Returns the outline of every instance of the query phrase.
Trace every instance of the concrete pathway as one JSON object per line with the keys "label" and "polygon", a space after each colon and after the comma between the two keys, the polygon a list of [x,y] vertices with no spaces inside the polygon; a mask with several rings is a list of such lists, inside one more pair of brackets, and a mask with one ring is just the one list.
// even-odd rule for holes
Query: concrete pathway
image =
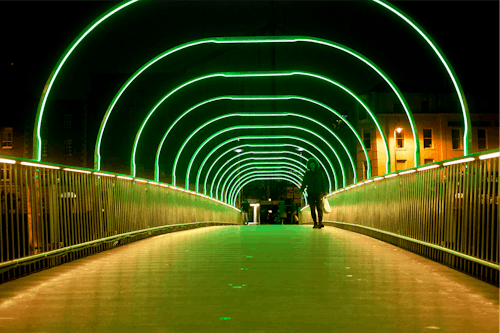
{"label": "concrete pathway", "polygon": [[493,286],[429,260],[386,243],[361,235],[332,227],[316,230],[310,226],[288,225],[252,225],[202,228],[167,234],[120,247],[0,285],[0,332],[286,332],[499,332],[499,289]]}

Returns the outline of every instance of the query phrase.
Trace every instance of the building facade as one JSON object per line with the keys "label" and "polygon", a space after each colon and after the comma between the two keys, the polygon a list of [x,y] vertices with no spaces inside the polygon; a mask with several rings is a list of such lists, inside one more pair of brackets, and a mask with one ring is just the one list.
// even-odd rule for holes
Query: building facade
{"label": "building facade", "polygon": [[[420,145],[420,165],[463,156],[464,152],[463,142],[464,128],[464,120],[455,94],[449,93],[422,93],[402,92],[411,109],[416,126]],[[391,161],[390,166],[390,173],[416,166],[414,153],[415,145],[410,122],[400,103],[396,102],[396,96],[392,93],[376,89],[359,96],[375,114],[380,126],[386,137]],[[498,148],[499,144],[499,120],[498,113],[485,109],[481,103],[468,98],[471,121],[472,146],[470,150],[473,153]],[[372,170],[372,176],[382,175],[386,173],[387,157],[386,148],[380,132],[372,119],[363,108],[358,105],[354,109],[354,116],[357,124],[356,128],[363,140],[368,152]],[[358,180],[366,179],[367,162],[360,144],[356,143]]]}

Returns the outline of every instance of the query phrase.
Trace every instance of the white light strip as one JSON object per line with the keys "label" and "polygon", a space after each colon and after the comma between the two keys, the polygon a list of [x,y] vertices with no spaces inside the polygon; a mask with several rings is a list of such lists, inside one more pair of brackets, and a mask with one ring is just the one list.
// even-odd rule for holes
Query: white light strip
{"label": "white light strip", "polygon": [[115,175],[102,173],[98,172],[94,172],[94,175],[101,176],[111,177],[115,177]]}
{"label": "white light strip", "polygon": [[405,172],[400,172],[399,175],[402,175],[416,172],[418,170],[413,169],[412,170],[404,171]]}
{"label": "white light strip", "polygon": [[383,177],[377,177],[379,178],[375,178],[374,181],[377,181],[382,180],[385,178]]}
{"label": "white light strip", "polygon": [[82,173],[88,174],[92,173],[90,171],[82,170],[67,168],[62,169],[65,171],[77,172]]}
{"label": "white light strip", "polygon": [[464,163],[472,161],[476,160],[475,159],[474,157],[469,157],[471,158],[466,158],[458,160],[448,162],[444,163],[443,162],[443,166],[446,166],[455,164]]}
{"label": "white light strip", "polygon": [[366,180],[364,183],[366,184],[374,181],[370,179],[371,180]]}
{"label": "white light strip", "polygon": [[12,160],[0,158],[0,163],[3,163],[14,164],[17,162],[14,160]]}
{"label": "white light strip", "polygon": [[148,183],[154,185],[159,185],[159,183],[149,181]]}
{"label": "white light strip", "polygon": [[167,188],[171,187],[170,186],[166,184],[158,184],[161,186]]}
{"label": "white light strip", "polygon": [[140,179],[134,179],[134,181],[142,183],[147,183],[148,181]]}
{"label": "white light strip", "polygon": [[417,171],[422,171],[435,168],[439,167],[440,166],[436,164],[436,165],[427,166],[427,167],[418,168]]}
{"label": "white light strip", "polygon": [[117,178],[127,180],[132,180],[134,179],[130,177],[118,176],[117,177]]}
{"label": "white light strip", "polygon": [[396,173],[392,174],[390,174],[386,176],[383,177],[385,178],[391,178],[399,175]]}
{"label": "white light strip", "polygon": [[496,153],[492,153],[479,156],[480,161],[481,160],[488,159],[496,157],[500,157],[500,152],[494,152]]}
{"label": "white light strip", "polygon": [[21,162],[22,165],[37,167],[45,168],[56,169],[60,169],[60,167],[48,165],[39,164],[35,163],[25,162]]}

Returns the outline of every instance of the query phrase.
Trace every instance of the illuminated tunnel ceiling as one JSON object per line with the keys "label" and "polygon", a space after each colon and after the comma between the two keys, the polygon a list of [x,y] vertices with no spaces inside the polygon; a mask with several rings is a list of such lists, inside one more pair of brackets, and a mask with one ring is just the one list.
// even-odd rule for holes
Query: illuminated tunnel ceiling
{"label": "illuminated tunnel ceiling", "polygon": [[[49,79],[49,101],[65,94],[69,95],[83,63],[92,69],[96,78],[103,78],[102,87],[96,94],[96,119],[104,119],[105,125],[99,134],[98,124],[93,124],[96,139],[101,133],[100,151],[101,161],[96,164],[96,169],[104,170],[118,160],[133,165],[132,174],[144,177],[148,170],[154,172],[158,148],[173,121],[196,104],[220,96],[263,96],[286,95],[303,96],[343,113],[356,102],[352,95],[321,80],[301,75],[279,76],[270,74],[294,71],[317,74],[340,83],[358,96],[385,80],[391,84],[410,81],[418,86],[434,88],[437,78],[448,77],[448,89],[460,91],[461,87],[447,68],[446,61],[438,56],[417,32],[382,3],[371,2],[283,3],[240,3],[236,6],[222,3],[197,3],[140,2],[128,4],[125,0],[121,5],[126,6],[104,20],[84,37],[67,58],[60,62],[62,66],[54,85]],[[355,146],[359,138],[349,131],[338,132],[339,140],[335,140],[326,129],[303,120],[280,117],[237,117],[225,118],[206,126],[193,137],[186,146],[176,168],[184,171],[174,176],[185,178],[186,171],[190,172],[190,183],[198,189],[199,184],[207,184],[203,174],[195,175],[203,163],[216,171],[227,159],[219,159],[216,166],[202,159],[189,160],[204,141],[214,133],[222,131],[200,154],[202,158],[218,144],[238,135],[256,136],[251,142],[247,140],[237,141],[213,157],[212,162],[229,149],[242,144],[269,144],[275,141],[283,145],[285,141],[274,137],[299,136],[314,143],[318,157],[323,164],[332,163],[332,168],[324,167],[331,178],[338,178],[333,186],[337,188],[356,180],[352,156],[356,155]],[[180,146],[193,131],[205,122],[229,113],[267,114],[272,113],[291,113],[314,119],[330,129],[339,117],[328,110],[302,100],[258,101],[247,100],[235,102],[226,100],[204,105],[171,129],[169,141],[162,148],[156,178],[171,172]],[[113,100],[132,74],[159,55],[180,45],[213,37],[236,37],[245,39],[249,36],[278,37],[279,42],[225,43],[208,43],[184,48],[155,63],[135,79],[114,104]],[[351,54],[317,43],[284,43],[288,36],[305,36],[334,43],[363,56],[373,64],[371,68]],[[160,104],[166,93],[196,78],[227,72],[240,73],[262,73],[261,77],[213,77],[182,87]],[[225,133],[224,129],[234,126],[256,126],[249,132]],[[157,109],[141,133],[141,125],[157,104]],[[45,93],[40,101],[39,115],[50,110],[44,110]],[[307,133],[299,135],[298,127],[305,127]],[[327,159],[320,156],[319,151],[327,152]],[[314,135],[328,138],[326,143]],[[138,150],[131,156],[136,141]],[[40,132],[39,139],[50,134]],[[258,148],[264,152],[274,148]],[[108,109],[109,118],[104,117]]]}

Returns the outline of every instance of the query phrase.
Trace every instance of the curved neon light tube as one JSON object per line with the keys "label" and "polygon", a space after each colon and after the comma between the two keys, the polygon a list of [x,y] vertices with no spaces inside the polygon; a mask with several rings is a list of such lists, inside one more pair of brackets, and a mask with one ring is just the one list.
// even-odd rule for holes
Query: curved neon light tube
{"label": "curved neon light tube", "polygon": [[[227,114],[212,119],[200,126],[191,133],[181,146],[175,159],[173,173],[174,181],[175,183],[175,168],[185,147],[194,135],[206,126],[219,120],[231,117],[284,117],[291,116],[304,118],[314,122],[328,132],[338,140],[345,150],[348,157],[349,157],[353,171],[354,179],[353,178],[355,184],[357,174],[355,165],[351,155],[344,143],[335,133],[322,124],[308,117],[292,113],[260,113],[256,114],[252,113],[235,113],[233,114]],[[336,150],[325,140],[320,136],[307,129],[300,127],[295,127],[306,131],[314,135],[327,144],[334,153],[338,160],[341,167],[343,178],[343,186],[346,187],[346,179],[343,167],[342,162]],[[189,175],[187,175],[186,180],[187,181],[186,186],[189,186]],[[248,128],[255,128],[253,125]]]}
{"label": "curved neon light tube", "polygon": [[[271,157],[267,158],[263,158],[262,160],[280,160],[277,162],[254,162],[246,163],[242,165],[240,163],[243,161],[238,161],[228,167],[225,173],[232,169],[234,166],[241,165],[236,168],[225,178],[221,177],[221,179],[225,179],[224,183],[221,189],[221,199],[222,197],[222,193],[226,193],[225,198],[227,202],[227,190],[226,189],[230,187],[231,183],[246,170],[240,170],[236,176],[235,173],[240,169],[246,167],[250,165],[263,165],[267,166],[272,165],[278,165],[277,169],[278,168],[287,168],[296,171],[304,177],[306,170],[306,165],[296,161],[290,158],[282,157]],[[252,167],[250,169],[260,169],[264,168],[271,169],[274,167]],[[297,164],[286,162],[282,162],[283,160],[292,161]],[[219,193],[217,188],[215,193]],[[244,159],[246,160],[252,160],[251,159]]]}
{"label": "curved neon light tube", "polygon": [[252,172],[248,174],[244,177],[240,179],[235,183],[233,187],[229,189],[229,195],[227,195],[228,198],[226,203],[230,204],[234,202],[238,194],[237,190],[240,185],[247,180],[253,177],[261,177],[262,175],[269,176],[274,176],[272,175],[287,177],[294,180],[300,184],[301,180],[294,174],[290,172],[284,171],[273,171],[269,170],[267,171],[263,170],[265,171],[260,171]]}
{"label": "curved neon light tube", "polygon": [[[119,98],[135,78],[156,62],[169,55],[180,50],[193,46],[208,43],[232,44],[241,43],[272,43],[279,42],[283,43],[306,42],[324,45],[340,50],[362,61],[372,69],[387,82],[398,98],[402,105],[409,119],[415,144],[415,166],[420,166],[420,148],[416,126],[410,109],[405,99],[399,89],[386,73],[374,63],[366,57],[359,53],[341,44],[320,38],[297,36],[289,36],[287,37],[229,37],[209,38],[201,39],[182,44],[166,51],[152,59],[133,74],[120,89],[113,99],[107,110],[100,127],[96,143],[96,167],[98,171],[100,167],[100,145],[105,124],[111,112]],[[138,132],[142,132],[142,128]],[[149,119],[149,114],[146,119]]]}
{"label": "curved neon light tube", "polygon": [[[252,175],[248,175],[244,178],[240,179],[237,184],[234,185],[233,189],[237,189],[241,184],[247,180],[252,178],[253,177],[258,177],[267,176],[274,177],[272,176],[281,177],[285,177],[293,180],[299,184],[301,180],[295,175],[293,173],[284,171],[275,173],[273,173],[269,171],[260,171]],[[233,198],[237,193],[237,191],[230,190],[232,191],[231,192],[228,197],[228,204],[232,203],[234,201]]]}
{"label": "curved neon light tube", "polygon": [[[301,100],[316,104],[330,111],[346,123],[356,137],[362,148],[367,162],[367,178],[371,178],[371,166],[366,148],[361,138],[354,127],[348,120],[335,110],[322,103],[312,99],[300,96],[290,95],[258,96],[248,96],[221,96],[206,100],[197,104],[186,111],[174,120],[165,133],[158,147],[155,160],[155,180],[159,182],[159,161],[162,148],[166,140],[168,135],[175,125],[185,116],[192,111],[203,105],[216,101],[225,100],[293,100]],[[387,169],[390,165],[390,158],[387,154],[388,152],[386,149],[386,157],[388,157],[389,164],[386,165],[386,173],[390,172],[390,169]],[[341,86],[352,95],[356,95],[352,91],[339,84]],[[135,160],[133,157],[131,165],[131,168],[135,168]],[[359,99],[366,110],[369,109],[367,105]],[[357,172],[354,175],[354,183],[357,183]],[[381,132],[381,136],[385,141],[385,136]],[[368,113],[372,113],[371,109]],[[135,170],[131,173],[134,174]]]}
{"label": "curved neon light tube", "polygon": [[[243,184],[241,186],[238,190],[237,192],[238,192],[243,189],[243,187],[250,183],[254,181],[263,180],[284,180],[289,182],[293,184],[298,187],[300,187],[300,183],[296,182],[295,180],[289,179],[285,177],[271,177],[267,176],[269,177],[255,178],[251,179]],[[307,204],[308,206],[307,197],[304,192],[303,195],[306,206]],[[235,200],[233,200],[233,206],[235,206]]]}
{"label": "curved neon light tube", "polygon": [[431,37],[421,26],[402,11],[389,2],[381,0],[372,0],[377,4],[381,5],[402,19],[409,25],[419,34],[423,37],[424,40],[428,43],[440,60],[449,75],[454,87],[461,105],[464,122],[464,136],[463,140],[464,156],[467,156],[472,146],[472,136],[469,129],[472,127],[467,101],[461,85],[451,64],[444,53]]}
{"label": "curved neon light tube", "polygon": [[[219,169],[217,173],[214,177],[212,183],[210,194],[211,197],[213,197],[213,191],[214,185],[218,175],[223,168],[233,160],[249,154],[254,155],[263,155],[280,154],[278,155],[287,154],[294,155],[307,161],[308,158],[297,153],[286,151],[250,151],[232,157],[232,158],[225,162],[223,166]],[[245,145],[241,145],[226,151],[217,158],[212,164],[205,177],[204,186],[204,193],[206,196],[207,180],[212,169],[221,158],[235,149],[243,147],[260,147],[258,148],[267,147],[281,147],[290,146],[299,147],[295,145],[276,145],[253,145],[247,144]],[[217,183],[216,195],[217,195],[218,188],[223,177],[222,175],[221,178]],[[199,181],[199,177],[201,173],[201,167],[197,176],[197,184]],[[250,159],[258,160],[266,157],[254,157]],[[196,191],[199,192],[198,186]]]}
{"label": "curved neon light tube", "polygon": [[[235,126],[227,128],[216,133],[212,135],[201,144],[193,155],[191,159],[188,167],[186,173],[186,189],[189,185],[189,177],[191,168],[193,163],[197,156],[199,152],[208,142],[214,138],[219,135],[233,130],[252,129],[292,129],[301,130],[309,133],[317,137],[321,140],[332,150],[339,160],[341,170],[342,174],[344,187],[345,187],[345,173],[342,164],[335,151],[331,145],[325,140],[320,136],[309,130],[300,127],[287,125],[274,125],[268,126],[249,125],[245,126]],[[175,172],[177,164],[175,162],[172,175],[174,184],[175,186],[175,178],[176,180]],[[335,180],[335,187],[337,190],[338,182],[335,170],[333,168]],[[321,151],[322,155],[324,153]],[[327,160],[326,156],[324,156]]]}
{"label": "curved neon light tube", "polygon": [[[225,202],[229,203],[229,195],[234,185],[236,185],[239,180],[251,174],[261,173],[264,172],[272,173],[287,172],[285,173],[291,172],[294,174],[296,174],[292,171],[296,171],[302,178],[303,180],[304,174],[300,172],[296,169],[287,167],[281,167],[279,166],[275,167],[253,167],[243,170],[239,174],[240,178],[236,177],[238,176],[233,177],[227,187],[222,189],[224,192]],[[253,169],[259,169],[256,171],[246,172]],[[283,170],[272,170],[274,169],[281,169]],[[297,181],[300,181],[300,178],[297,178]],[[284,170],[282,169],[288,169],[288,171]],[[222,192],[221,197],[222,199]]]}
{"label": "curved neon light tube", "polygon": [[42,153],[41,155],[42,141],[40,132],[41,128],[41,124],[47,100],[52,87],[57,76],[67,59],[84,38],[102,22],[120,10],[138,1],[139,0],[132,0],[128,1],[124,1],[110,9],[101,15],[91,23],[77,36],[63,53],[54,67],[50,75],[42,92],[36,115],[33,137],[34,144],[33,148],[33,158],[37,161],[41,161]]}
{"label": "curved neon light tube", "polygon": [[[284,139],[288,140],[290,139],[299,141],[307,144],[311,146],[315,149],[324,157],[330,168],[334,176],[335,182],[335,187],[337,187],[337,179],[336,172],[330,160],[329,160],[321,149],[312,143],[304,139],[296,137],[290,136],[240,136],[235,138],[229,139],[218,145],[209,152],[206,156],[198,170],[197,182],[198,182],[203,168],[208,159],[220,148],[232,142],[241,140],[246,139],[250,140],[257,139],[261,140],[264,139]],[[327,176],[329,185],[329,192],[332,192],[332,182],[329,174],[325,166],[321,160],[314,154],[310,151],[299,146],[291,144],[283,144],[283,146],[292,146],[304,149],[308,153],[314,157],[321,165],[325,172]],[[227,162],[221,167],[217,173],[214,178],[215,179],[220,171],[232,159]]]}
{"label": "curved neon light tube", "polygon": [[[353,97],[363,106],[374,122],[383,139],[387,159],[386,164],[386,171],[390,172],[390,155],[387,140],[380,124],[376,119],[375,115],[365,103],[351,91],[339,83],[321,75],[306,72],[290,71],[283,71],[281,72],[258,72],[246,73],[242,72],[234,73],[229,72],[225,73],[217,73],[205,75],[186,82],[176,88],[163,97],[149,112],[139,129],[134,140],[134,144],[132,149],[131,170],[132,170],[131,175],[135,175],[136,166],[135,159],[137,147],[143,130],[151,116],[160,105],[170,96],[182,88],[190,84],[204,79],[216,77],[230,78],[241,77],[268,77],[291,76],[295,75],[311,77],[320,79],[341,88]],[[96,142],[96,151],[95,161],[100,161],[100,156],[97,155],[101,146]],[[320,102],[314,103],[323,106]],[[417,143],[416,148],[419,147]]]}

